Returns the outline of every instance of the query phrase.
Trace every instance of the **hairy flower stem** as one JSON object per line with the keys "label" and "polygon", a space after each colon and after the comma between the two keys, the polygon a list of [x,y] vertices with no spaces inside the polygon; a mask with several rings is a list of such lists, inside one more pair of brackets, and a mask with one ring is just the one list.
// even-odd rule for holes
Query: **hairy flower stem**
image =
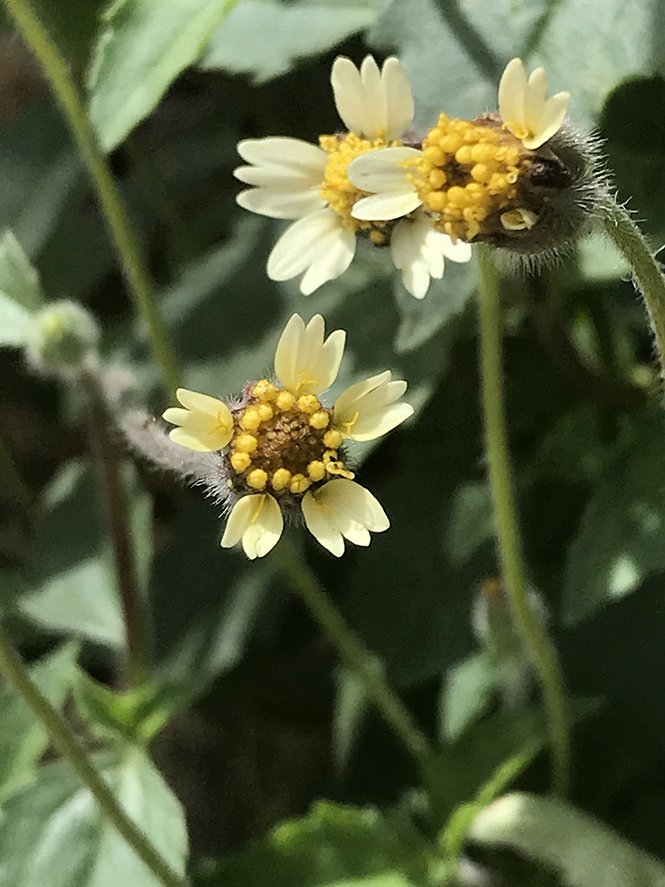
{"label": "hairy flower stem", "polygon": [[360,679],[368,696],[384,719],[419,765],[426,776],[432,771],[434,752],[425,736],[413,720],[409,711],[372,665],[369,654],[353,634],[316,580],[287,539],[282,539],[276,550],[276,556],[285,574],[311,614],[336,648],[345,666]]}
{"label": "hairy flower stem", "polygon": [[635,282],[644,299],[653,334],[661,372],[661,377],[665,378],[665,280],[660,265],[654,257],[639,229],[632,221],[627,211],[616,202],[608,193],[601,208],[604,230],[632,267]]}
{"label": "hairy flower stem", "polygon": [[504,397],[499,290],[495,265],[489,248],[479,244],[480,342],[480,364],[487,461],[503,580],[519,634],[531,658],[541,683],[553,757],[553,790],[562,796],[566,793],[569,779],[570,751],[569,723],[562,677],[556,654],[545,630],[534,613],[528,598],[508,447]]}
{"label": "hairy flower stem", "polygon": [[69,67],[46,29],[31,7],[28,0],[4,0],[5,6],[26,43],[41,63],[55,95],[63,110],[98,194],[99,201],[122,265],[123,271],[137,309],[146,325],[154,356],[161,369],[163,382],[168,391],[173,391],[179,385],[179,374],[173,353],[162,321],[157,308],[153,287],[133,232],[125,205],[99,143],[91,127],[78,89]]}
{"label": "hairy flower stem", "polygon": [[144,833],[126,814],[107,785],[92,764],[65,721],[44,696],[31,679],[24,664],[0,625],[0,671],[25,701],[49,735],[54,746],[71,765],[96,800],[104,814],[154,875],[166,887],[187,887],[187,881],[174,872],[170,866],[148,839]]}
{"label": "hairy flower stem", "polygon": [[148,674],[147,664],[149,645],[149,637],[145,607],[140,593],[131,534],[131,525],[126,491],[121,472],[120,458],[114,437],[117,433],[109,415],[97,368],[82,372],[81,381],[87,393],[89,416],[89,433],[91,449],[98,466],[109,530],[113,547],[117,585],[125,629],[127,649],[127,668],[130,686],[139,686],[147,680]]}

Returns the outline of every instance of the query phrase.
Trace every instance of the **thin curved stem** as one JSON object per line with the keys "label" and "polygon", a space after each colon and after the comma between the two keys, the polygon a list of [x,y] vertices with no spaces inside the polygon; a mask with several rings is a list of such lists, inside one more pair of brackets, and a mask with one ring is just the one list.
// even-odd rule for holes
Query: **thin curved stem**
{"label": "thin curved stem", "polygon": [[146,609],[140,592],[134,548],[132,544],[131,525],[126,491],[121,471],[120,457],[114,437],[114,430],[99,376],[99,369],[95,367],[81,374],[80,382],[87,392],[89,415],[88,427],[91,450],[98,466],[108,526],[113,548],[117,586],[125,630],[127,657],[127,675],[131,687],[139,686],[147,680],[150,643]]}
{"label": "thin curved stem", "polygon": [[284,572],[310,612],[334,645],[345,665],[359,677],[368,695],[381,715],[426,774],[430,772],[434,758],[434,752],[426,737],[415,723],[409,711],[376,669],[372,667],[370,656],[346,624],[310,571],[302,562],[297,553],[287,539],[282,539],[276,550],[276,555]]}
{"label": "thin curved stem", "polygon": [[48,733],[53,744],[66,760],[70,763],[99,805],[103,813],[154,875],[167,887],[187,887],[187,881],[175,872],[148,839],[141,829],[128,817],[105,782],[91,763],[65,721],[44,696],[31,679],[22,661],[0,625],[0,671],[26,702]]}
{"label": "thin curved stem", "polygon": [[44,26],[29,4],[28,0],[4,0],[5,5],[26,43],[41,63],[55,95],[63,110],[98,194],[99,201],[122,265],[123,271],[137,309],[146,325],[154,356],[161,369],[164,384],[170,392],[179,386],[179,375],[174,355],[156,304],[152,283],[137,244],[124,203],[105,157],[91,127],[75,81],[68,65]]}
{"label": "thin curved stem", "polygon": [[486,450],[498,545],[504,583],[518,631],[535,667],[541,684],[552,750],[554,791],[562,796],[566,793],[569,779],[570,759],[569,723],[562,677],[556,654],[546,632],[532,610],[528,597],[508,446],[504,399],[499,292],[497,274],[489,248],[480,245],[478,249],[479,263],[480,325],[480,362]]}
{"label": "thin curved stem", "polygon": [[665,376],[665,280],[661,268],[637,226],[632,221],[627,211],[608,194],[602,206],[602,219],[605,231],[631,266],[635,281],[644,299],[652,330],[662,376]]}

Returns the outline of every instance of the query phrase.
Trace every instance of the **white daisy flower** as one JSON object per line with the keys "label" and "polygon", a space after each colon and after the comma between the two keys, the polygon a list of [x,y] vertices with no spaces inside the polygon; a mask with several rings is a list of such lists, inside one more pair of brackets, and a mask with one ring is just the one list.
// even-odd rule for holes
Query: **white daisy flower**
{"label": "white daisy flower", "polygon": [[561,92],[545,100],[547,80],[543,67],[538,68],[527,78],[523,62],[517,57],[509,62],[504,71],[499,85],[498,94],[499,111],[505,127],[513,133],[523,144],[525,148],[532,150],[540,147],[559,131],[566,115],[571,93]]}
{"label": "white daisy flower", "polygon": [[344,440],[370,441],[387,433],[413,414],[413,406],[400,401],[408,385],[403,380],[393,380],[389,370],[347,388],[329,408],[317,397],[335,382],[344,350],[346,333],[338,329],[325,338],[323,318],[318,314],[306,325],[297,313],[288,321],[275,350],[275,380],[263,379],[247,386],[241,400],[230,406],[218,399],[179,388],[176,396],[186,409],[168,408],[163,418],[179,426],[169,432],[173,441],[196,451],[219,452],[213,470],[214,483],[203,477],[219,500],[232,505],[221,545],[228,548],[240,543],[250,559],[266,555],[278,541],[283,530],[284,515],[304,517],[305,524],[318,541],[336,556],[343,554],[345,539],[358,545],[369,545],[370,533],[387,530],[390,522],[374,495],[353,481],[354,475],[344,462]]}
{"label": "white daisy flower", "polygon": [[[536,70],[527,81],[523,63],[514,58],[505,69],[499,88],[499,103],[502,120],[491,114],[472,122],[450,118],[442,113],[435,127],[428,132],[420,149],[403,146],[391,147],[358,157],[348,167],[348,177],[354,186],[371,194],[353,204],[352,215],[365,223],[375,219],[397,219],[408,213],[424,212],[425,217],[437,232],[451,237],[456,246],[466,247],[457,260],[469,260],[468,244],[477,238],[501,245],[508,232],[520,232],[534,228],[547,201],[536,195],[533,206],[522,205],[541,182],[555,181],[561,165],[535,167],[531,151],[552,138],[562,127],[570,94],[562,93],[545,100],[546,80],[543,69]],[[524,182],[533,174],[532,187],[520,189],[520,176]],[[433,275],[420,265],[421,290],[426,274]],[[560,180],[565,188],[567,172],[563,170]],[[435,246],[431,244],[428,257],[433,261]]]}
{"label": "white daisy flower", "polygon": [[271,217],[296,220],[279,238],[268,259],[267,274],[273,280],[287,280],[302,274],[300,291],[307,296],[324,283],[341,275],[349,266],[355,254],[357,234],[364,231],[377,246],[390,241],[393,263],[402,271],[405,287],[419,299],[425,295],[430,277],[442,277],[444,255],[456,261],[467,261],[465,250],[456,250],[447,238],[433,236],[420,224],[408,218],[392,227],[383,223],[407,214],[419,204],[415,201],[402,212],[368,220],[356,218],[351,213],[354,203],[365,195],[351,184],[346,174],[347,167],[354,158],[393,143],[404,135],[412,121],[414,106],[410,87],[404,70],[396,58],[388,58],[380,71],[372,56],[366,56],[359,71],[348,58],[338,57],[333,64],[331,79],[337,110],[349,132],[344,138],[328,135],[320,136],[320,147],[296,139],[280,137],[241,141],[238,146],[239,153],[249,165],[235,169],[234,176],[252,187],[240,193],[236,199],[243,208]]}

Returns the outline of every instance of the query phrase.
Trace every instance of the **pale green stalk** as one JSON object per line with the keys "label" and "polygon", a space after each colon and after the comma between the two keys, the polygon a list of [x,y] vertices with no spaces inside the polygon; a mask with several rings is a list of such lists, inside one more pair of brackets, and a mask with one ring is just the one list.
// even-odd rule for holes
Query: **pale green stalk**
{"label": "pale green stalk", "polygon": [[348,627],[310,571],[304,564],[288,540],[283,539],[276,550],[276,555],[284,572],[310,612],[333,644],[345,666],[360,679],[368,696],[384,719],[426,774],[430,774],[434,759],[434,753],[426,737],[415,723],[408,710],[372,664],[369,655]]}
{"label": "pale green stalk", "polygon": [[178,875],[150,842],[145,834],[126,814],[105,782],[91,763],[65,721],[44,696],[31,679],[23,663],[0,625],[0,671],[25,701],[48,733],[54,746],[71,765],[98,803],[103,813],[154,875],[167,887],[187,887],[187,881]]}
{"label": "pale green stalk", "polygon": [[69,67],[47,30],[31,7],[28,0],[3,0],[25,42],[39,60],[68,121],[80,152],[92,179],[131,293],[138,311],[146,325],[154,356],[161,369],[164,384],[170,392],[179,385],[179,375],[175,359],[162,321],[157,308],[152,283],[137,244],[124,203],[103,152],[91,127],[78,89]]}
{"label": "pale green stalk", "polygon": [[639,229],[632,221],[628,212],[608,194],[602,206],[602,219],[605,231],[631,266],[635,281],[644,299],[653,332],[661,373],[665,374],[665,280],[660,265],[654,257]]}
{"label": "pale green stalk", "polygon": [[566,793],[569,779],[570,759],[569,723],[562,677],[556,653],[545,630],[533,611],[528,596],[508,446],[504,396],[499,290],[497,274],[490,249],[479,244],[480,344],[480,364],[486,452],[498,545],[503,579],[517,629],[536,670],[542,689],[553,759],[553,788],[560,796]]}

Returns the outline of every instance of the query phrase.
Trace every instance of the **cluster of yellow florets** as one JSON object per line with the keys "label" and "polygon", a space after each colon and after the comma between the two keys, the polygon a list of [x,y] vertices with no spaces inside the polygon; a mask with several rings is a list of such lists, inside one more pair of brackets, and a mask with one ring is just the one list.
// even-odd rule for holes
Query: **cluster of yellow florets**
{"label": "cluster of yellow florets", "polygon": [[383,139],[365,140],[351,132],[342,138],[334,135],[321,135],[319,139],[320,147],[329,154],[325,169],[325,178],[320,190],[321,196],[341,218],[343,226],[354,232],[367,231],[372,242],[379,246],[387,241],[387,224],[383,222],[361,221],[352,217],[351,212],[354,205],[361,197],[366,197],[367,193],[355,187],[349,180],[347,173],[348,165],[356,158],[371,151],[401,145],[399,140],[388,144]]}
{"label": "cluster of yellow florets", "polygon": [[335,474],[351,479],[354,475],[345,466],[337,452],[344,438],[340,431],[330,427],[331,411],[323,406],[314,394],[304,394],[297,397],[291,392],[263,378],[250,389],[251,402],[235,417],[233,438],[230,443],[230,464],[239,477],[232,479],[233,486],[253,491],[261,491],[269,488],[273,493],[303,494],[314,484],[320,483]]}
{"label": "cluster of yellow florets", "polygon": [[484,230],[483,222],[493,216],[495,224],[501,214],[514,207],[521,168],[528,154],[517,139],[509,133],[490,125],[480,125],[458,119],[451,119],[442,113],[435,128],[428,133],[422,145],[422,156],[415,164],[415,171],[409,175],[415,186],[426,210],[432,215],[434,227],[454,238],[469,242]]}

